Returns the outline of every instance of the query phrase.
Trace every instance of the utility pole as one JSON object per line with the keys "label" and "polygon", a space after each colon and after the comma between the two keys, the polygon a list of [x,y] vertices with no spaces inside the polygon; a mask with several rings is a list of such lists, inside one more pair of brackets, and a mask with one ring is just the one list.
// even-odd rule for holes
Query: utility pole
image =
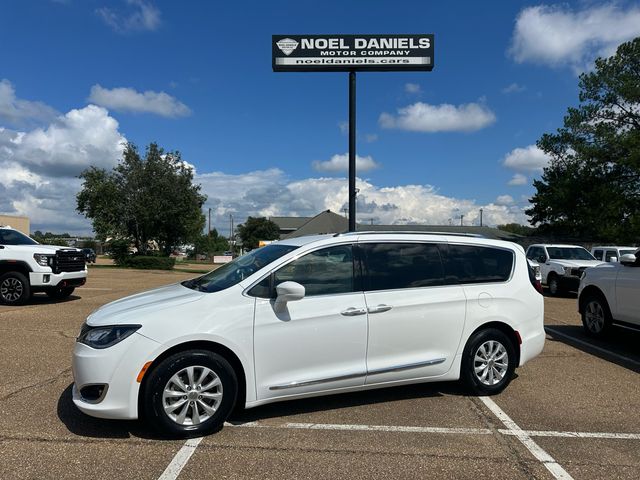
{"label": "utility pole", "polygon": [[480,227],[484,226],[483,225],[483,208],[480,208],[479,213],[480,211]]}
{"label": "utility pole", "polygon": [[210,238],[211,234],[211,208],[208,208],[208,235]]}
{"label": "utility pole", "polygon": [[229,214],[230,220],[230,230],[229,239],[229,243],[233,251],[233,246],[232,242],[233,236],[233,218],[232,214]]}
{"label": "utility pole", "polygon": [[460,226],[463,226],[463,220],[464,216],[462,213],[460,216]]}

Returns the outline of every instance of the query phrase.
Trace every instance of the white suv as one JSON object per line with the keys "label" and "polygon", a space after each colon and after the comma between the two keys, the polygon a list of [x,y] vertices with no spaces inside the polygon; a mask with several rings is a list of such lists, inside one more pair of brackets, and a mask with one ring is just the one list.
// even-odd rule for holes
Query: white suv
{"label": "white suv", "polygon": [[606,262],[619,262],[620,256],[628,254],[635,254],[637,247],[623,246],[596,246],[591,249],[591,254],[598,260]]}
{"label": "white suv", "polygon": [[34,292],[46,292],[50,297],[60,299],[68,297],[74,291],[75,287],[82,285],[86,282],[87,272],[84,253],[78,249],[58,246],[42,245],[18,231],[7,227],[0,227],[0,304],[13,305],[18,305],[27,301]]}
{"label": "white suv", "polygon": [[522,248],[513,243],[470,237],[432,234],[359,232],[348,234],[302,237],[280,241],[253,251],[201,277],[118,300],[93,312],[81,329],[73,354],[73,403],[85,413],[102,418],[133,419],[143,414],[156,428],[174,435],[205,434],[219,428],[236,404],[249,408],[281,400],[421,382],[462,379],[473,392],[485,395],[498,393],[508,385],[516,368],[539,354],[544,346],[543,300]]}
{"label": "white suv", "polygon": [[540,264],[542,284],[547,286],[550,294],[555,296],[567,291],[577,291],[579,286],[580,278],[586,269],[604,263],[597,260],[583,247],[576,245],[552,244],[535,244],[528,247],[526,254],[527,258]]}
{"label": "white suv", "polygon": [[587,270],[580,283],[578,307],[582,317],[583,325],[587,333],[592,336],[603,336],[613,323],[640,328],[640,251],[634,254],[625,254],[620,257],[620,261],[608,263]]}

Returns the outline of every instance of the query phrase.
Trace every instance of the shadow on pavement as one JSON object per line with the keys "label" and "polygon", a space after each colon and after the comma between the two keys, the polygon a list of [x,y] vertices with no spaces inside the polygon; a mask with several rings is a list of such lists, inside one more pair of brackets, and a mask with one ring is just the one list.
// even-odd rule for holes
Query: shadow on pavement
{"label": "shadow on pavement", "polygon": [[[640,374],[640,355],[638,355],[638,345],[640,345],[640,332],[614,325],[606,336],[601,339],[592,338],[586,335],[582,326],[574,325],[546,325],[546,331],[550,341],[560,342]],[[606,350],[613,353],[613,355],[604,351],[599,349]]]}
{"label": "shadow on pavement", "polygon": [[[248,410],[234,411],[228,422],[238,424],[272,418],[361,406],[395,401],[447,395],[462,396],[466,395],[464,388],[456,382],[418,384],[352,393],[347,393],[274,403]],[[170,438],[160,435],[142,421],[109,420],[96,418],[86,415],[79,411],[72,402],[72,384],[62,392],[57,405],[57,416],[70,432],[78,436],[94,438],[119,438],[123,439],[133,437],[148,439],[169,440]]]}
{"label": "shadow on pavement", "polygon": [[81,297],[73,294],[68,297],[64,299],[59,299],[51,298],[44,293],[38,293],[33,295],[29,301],[25,304],[26,306],[33,305],[39,305],[58,304],[72,302],[83,299]]}

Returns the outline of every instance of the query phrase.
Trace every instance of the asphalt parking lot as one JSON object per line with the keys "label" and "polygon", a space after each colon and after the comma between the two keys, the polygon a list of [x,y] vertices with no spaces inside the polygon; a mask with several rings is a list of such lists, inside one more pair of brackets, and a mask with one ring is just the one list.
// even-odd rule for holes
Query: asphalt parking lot
{"label": "asphalt parking lot", "polygon": [[91,269],[88,283],[66,301],[56,303],[43,296],[22,307],[0,306],[0,479],[73,478],[83,479],[282,478],[318,479],[323,478],[371,479],[376,478],[601,478],[638,479],[640,473],[640,333],[618,328],[608,340],[594,341],[583,335],[574,297],[546,299],[547,340],[543,354],[516,372],[518,376],[502,394],[490,398],[468,397],[456,383],[436,383],[274,404],[236,414],[220,433],[202,439],[164,440],[140,423],[99,420],[83,415],[72,405],[70,358],[74,340],[85,317],[100,305],[135,292],[189,278],[189,273],[131,271],[115,269]]}

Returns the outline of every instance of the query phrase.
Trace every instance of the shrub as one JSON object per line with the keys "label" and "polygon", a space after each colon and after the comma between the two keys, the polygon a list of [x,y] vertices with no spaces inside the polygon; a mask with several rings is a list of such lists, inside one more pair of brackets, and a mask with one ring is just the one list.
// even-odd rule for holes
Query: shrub
{"label": "shrub", "polygon": [[120,239],[118,240],[114,240],[110,243],[109,248],[109,255],[114,261],[116,265],[125,266],[126,263],[130,256],[129,252],[130,240]]}
{"label": "shrub", "polygon": [[123,266],[139,269],[148,269],[171,270],[175,264],[175,258],[170,257],[148,256],[130,256],[125,259]]}

